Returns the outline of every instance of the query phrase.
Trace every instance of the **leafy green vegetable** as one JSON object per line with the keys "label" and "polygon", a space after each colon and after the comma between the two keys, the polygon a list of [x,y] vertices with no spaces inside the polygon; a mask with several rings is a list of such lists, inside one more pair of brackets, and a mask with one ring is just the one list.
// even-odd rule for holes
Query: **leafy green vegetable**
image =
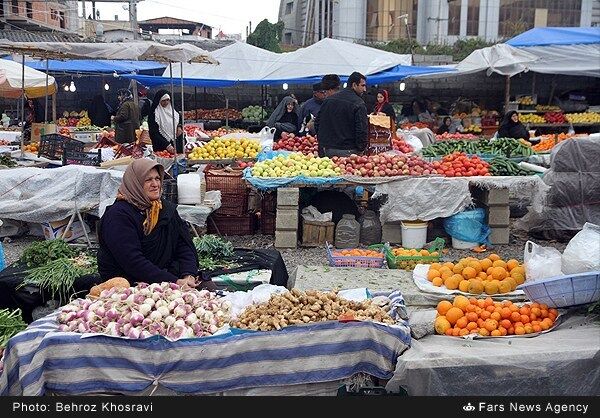
{"label": "leafy green vegetable", "polygon": [[5,346],[10,338],[27,327],[27,324],[22,320],[21,315],[21,310],[17,309],[11,312],[9,309],[0,309],[0,348],[5,347]]}
{"label": "leafy green vegetable", "polygon": [[214,270],[220,267],[222,267],[230,263],[234,255],[233,246],[230,242],[225,240],[218,236],[209,234],[199,238],[197,237],[193,239],[194,245],[198,254],[199,262],[199,268],[203,270]]}
{"label": "leafy green vegetable", "polygon": [[49,262],[62,258],[67,258],[75,256],[76,252],[64,241],[59,239],[49,240],[36,242],[27,247],[24,251],[20,259],[21,262],[25,263],[29,267],[39,267]]}
{"label": "leafy green vegetable", "polygon": [[30,285],[38,286],[42,290],[48,291],[52,299],[58,298],[59,301],[64,303],[69,301],[70,297],[74,292],[73,284],[77,278],[85,275],[97,273],[97,263],[96,258],[83,254],[73,258],[68,258],[64,257],[48,262],[45,264],[28,270],[26,278],[19,287]]}

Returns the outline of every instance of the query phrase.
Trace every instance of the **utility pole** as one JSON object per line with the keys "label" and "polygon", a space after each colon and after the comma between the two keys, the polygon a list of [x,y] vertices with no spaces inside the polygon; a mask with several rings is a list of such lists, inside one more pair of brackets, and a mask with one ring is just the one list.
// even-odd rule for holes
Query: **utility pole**
{"label": "utility pole", "polygon": [[137,0],[129,0],[129,12],[132,30],[134,38],[134,39],[138,39],[139,38],[139,34],[137,18]]}

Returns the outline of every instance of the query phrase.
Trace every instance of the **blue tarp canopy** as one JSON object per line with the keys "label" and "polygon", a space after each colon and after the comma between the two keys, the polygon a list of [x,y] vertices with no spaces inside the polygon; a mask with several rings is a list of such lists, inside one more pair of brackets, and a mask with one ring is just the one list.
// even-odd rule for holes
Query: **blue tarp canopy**
{"label": "blue tarp canopy", "polygon": [[[284,83],[291,84],[311,84],[322,81],[320,76],[300,78],[286,79],[242,80],[244,81],[230,80],[198,79],[190,78],[183,78],[183,84],[187,86],[204,87],[231,87],[235,85],[280,85]],[[438,67],[425,67],[405,66],[399,65],[387,70],[367,76],[367,80],[368,84],[377,84],[388,83],[398,81],[407,77],[426,74],[449,72],[453,72],[453,69]],[[170,84],[172,79],[168,77],[151,76],[131,74],[122,75],[123,78],[134,79],[146,86],[151,87]],[[179,85],[182,81],[178,78],[174,78],[173,83]],[[343,82],[347,81],[348,76],[341,76],[340,78]]]}
{"label": "blue tarp canopy", "polygon": [[[115,72],[119,74],[131,73],[141,71],[164,70],[165,64],[153,61],[106,60],[49,60],[48,65],[49,72],[82,73],[96,73],[111,74]],[[26,61],[24,65],[42,71],[46,71],[46,60],[40,61]]]}
{"label": "blue tarp canopy", "polygon": [[535,28],[527,31],[505,42],[514,47],[544,46],[551,45],[595,44],[600,43],[600,27],[586,27],[582,28],[578,27],[571,28],[557,27],[549,27],[545,28]]}

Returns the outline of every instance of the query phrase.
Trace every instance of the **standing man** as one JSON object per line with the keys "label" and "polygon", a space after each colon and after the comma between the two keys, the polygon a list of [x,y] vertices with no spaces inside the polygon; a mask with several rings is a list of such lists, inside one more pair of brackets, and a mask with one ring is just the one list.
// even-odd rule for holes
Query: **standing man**
{"label": "standing man", "polygon": [[307,132],[312,135],[316,134],[315,133],[314,124],[314,119],[318,114],[320,110],[322,104],[325,97],[326,91],[322,87],[321,82],[313,84],[313,97],[305,102],[303,104],[301,108],[301,123],[304,128],[301,128],[301,132]]}
{"label": "standing man", "polygon": [[362,153],[367,146],[368,128],[368,120],[366,106],[362,98],[366,90],[366,77],[358,72],[353,72],[348,79],[346,88],[324,100],[315,123],[319,148],[319,157],[345,156]]}

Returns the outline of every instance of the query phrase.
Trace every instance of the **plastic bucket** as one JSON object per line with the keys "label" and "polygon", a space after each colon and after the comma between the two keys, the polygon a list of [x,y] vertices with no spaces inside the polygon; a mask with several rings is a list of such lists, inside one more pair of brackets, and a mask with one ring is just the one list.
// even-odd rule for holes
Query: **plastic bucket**
{"label": "plastic bucket", "polygon": [[428,222],[414,221],[401,221],[402,246],[405,248],[414,249],[418,249],[423,248],[426,243],[427,232]]}
{"label": "plastic bucket", "polygon": [[479,245],[477,244],[479,243],[460,240],[456,238],[452,237],[452,247],[455,249],[471,249],[477,246]]}

